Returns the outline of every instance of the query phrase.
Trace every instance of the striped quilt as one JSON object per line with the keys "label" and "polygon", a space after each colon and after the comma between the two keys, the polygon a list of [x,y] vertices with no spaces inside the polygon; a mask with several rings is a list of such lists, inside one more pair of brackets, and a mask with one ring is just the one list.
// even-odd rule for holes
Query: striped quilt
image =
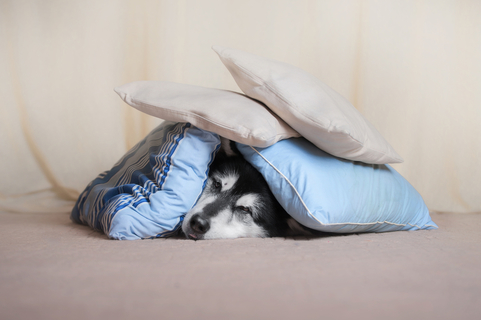
{"label": "striped quilt", "polygon": [[200,195],[207,180],[209,166],[220,146],[220,140],[217,134],[205,131],[192,126],[188,123],[163,122],[128,152],[108,171],[102,173],[89,184],[79,197],[71,214],[71,219],[75,222],[87,225],[106,234],[112,239],[127,240],[161,237],[167,237],[178,230],[187,211],[191,209]]}

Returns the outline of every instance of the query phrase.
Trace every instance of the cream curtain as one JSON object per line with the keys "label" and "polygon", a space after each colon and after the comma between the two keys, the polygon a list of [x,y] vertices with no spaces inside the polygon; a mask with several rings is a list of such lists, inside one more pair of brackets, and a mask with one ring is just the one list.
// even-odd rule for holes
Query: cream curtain
{"label": "cream curtain", "polygon": [[129,108],[113,92],[113,87],[136,80],[163,80],[239,91],[230,75],[210,47],[214,44],[240,49],[293,64],[310,72],[347,97],[386,138],[406,161],[394,167],[412,183],[422,195],[431,210],[453,212],[473,212],[481,209],[481,1],[401,0],[397,1],[299,0],[190,0],[164,1],[142,0],[24,0],[0,0],[0,182],[0,209],[21,212],[68,211],[80,191],[100,172],[110,168],[125,152],[161,121]]}

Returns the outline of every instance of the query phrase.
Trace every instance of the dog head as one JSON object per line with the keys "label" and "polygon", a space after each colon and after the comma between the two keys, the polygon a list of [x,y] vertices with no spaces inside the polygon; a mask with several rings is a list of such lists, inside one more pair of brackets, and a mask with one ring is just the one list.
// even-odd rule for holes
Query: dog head
{"label": "dog head", "polygon": [[288,228],[288,222],[289,216],[275,199],[266,182],[259,172],[240,156],[218,156],[211,167],[208,180],[201,196],[196,204],[187,214],[183,222],[182,229],[187,238],[196,240],[207,239],[220,239],[246,237],[268,237],[285,235]]}

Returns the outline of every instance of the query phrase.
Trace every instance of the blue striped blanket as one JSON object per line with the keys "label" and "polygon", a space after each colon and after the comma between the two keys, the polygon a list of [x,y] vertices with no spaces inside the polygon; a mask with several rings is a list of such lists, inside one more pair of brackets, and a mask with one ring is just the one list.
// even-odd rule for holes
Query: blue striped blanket
{"label": "blue striped blanket", "polygon": [[115,164],[112,169],[101,174],[89,184],[80,196],[71,212],[71,219],[78,223],[84,224],[101,231],[113,239],[128,240],[171,236],[180,226],[186,212],[192,208],[202,191],[207,179],[209,166],[220,146],[220,140],[217,134],[205,131],[192,126],[188,123],[180,123],[164,122],[150,133]]}

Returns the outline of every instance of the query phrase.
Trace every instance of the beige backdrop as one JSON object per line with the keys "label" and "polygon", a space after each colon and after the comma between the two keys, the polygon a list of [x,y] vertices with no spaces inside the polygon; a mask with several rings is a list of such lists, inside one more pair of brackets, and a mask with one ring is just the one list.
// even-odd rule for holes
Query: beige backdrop
{"label": "beige backdrop", "polygon": [[378,129],[406,161],[394,167],[412,183],[422,195],[431,210],[455,212],[481,211],[481,201],[481,1],[405,1],[372,1],[190,0],[166,1],[130,0],[34,1],[0,0],[0,182],[1,208],[16,211],[43,211],[68,210],[79,192],[100,172],[109,168],[133,145],[161,121],[127,107],[114,92],[113,87],[135,80],[164,80],[234,90],[239,90],[232,78],[210,47],[215,44],[240,49],[293,64],[311,72],[348,98]]}

